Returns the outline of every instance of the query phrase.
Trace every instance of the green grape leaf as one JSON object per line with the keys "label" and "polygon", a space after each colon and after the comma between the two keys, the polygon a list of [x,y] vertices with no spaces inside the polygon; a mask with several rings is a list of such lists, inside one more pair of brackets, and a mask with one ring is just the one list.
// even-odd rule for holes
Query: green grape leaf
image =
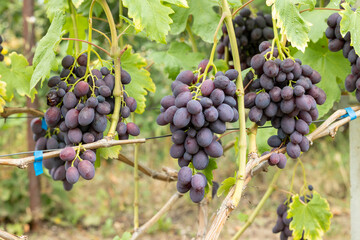
{"label": "green grape leaf", "polygon": [[36,49],[33,62],[34,72],[31,78],[30,85],[30,89],[33,89],[39,81],[43,81],[47,77],[50,75],[50,70],[57,70],[58,66],[56,59],[55,51],[59,44],[61,40],[61,38],[64,33],[62,30],[62,28],[65,22],[65,15],[60,12],[57,12],[49,28],[47,33],[40,41]]}
{"label": "green grape leaf", "polygon": [[242,69],[241,74],[243,80],[249,72],[250,72],[251,68],[250,67],[248,68],[243,70]]}
{"label": "green grape leaf", "polygon": [[171,29],[170,33],[174,35],[178,35],[184,31],[185,31],[187,22],[189,15],[189,9],[187,9],[179,7],[173,7],[173,10],[176,12],[173,14],[171,14],[171,19],[172,17],[173,22],[171,25]]}
{"label": "green grape leaf", "polygon": [[[193,33],[197,35],[207,42],[212,43],[214,39],[214,34],[216,30],[220,17],[214,10],[213,7],[218,6],[218,2],[215,0],[190,0],[189,3],[189,8],[185,9],[177,7],[172,8],[176,12],[170,16],[174,22],[171,27],[172,27],[172,34],[176,35],[184,31],[186,27],[186,25],[189,15],[193,15],[193,22],[191,28]],[[221,31],[219,31],[218,36],[219,38],[221,35]]]}
{"label": "green grape leaf", "polygon": [[303,18],[307,21],[311,23],[312,25],[310,28],[309,34],[309,38],[312,42],[316,42],[324,36],[325,31],[328,26],[326,21],[329,16],[336,11],[332,11],[328,10],[327,11],[321,10],[312,10],[314,11],[309,11],[302,13]]}
{"label": "green grape leaf", "polygon": [[52,23],[54,16],[55,18],[56,13],[65,13],[65,12],[68,7],[67,1],[65,0],[45,0],[46,8],[46,13],[48,18]]}
{"label": "green grape leaf", "polygon": [[[331,0],[327,6],[329,8],[337,8],[338,10],[341,0]],[[352,5],[356,3],[355,2],[358,0],[346,0],[346,2]]]}
{"label": "green grape leaf", "polygon": [[[88,16],[89,14],[89,9],[91,5],[92,1],[93,0],[83,0],[83,1],[79,7],[78,8],[78,13],[80,13],[84,16]],[[95,16],[100,17],[101,13],[103,12],[103,8],[101,6],[98,2],[95,2],[93,9]]]}
{"label": "green grape leaf", "polygon": [[346,9],[344,11],[340,11],[339,13],[342,17],[342,19],[340,23],[340,27],[341,33],[343,37],[345,36],[347,32],[350,32],[351,36],[351,46],[353,46],[355,51],[359,56],[360,54],[360,8],[358,8],[355,12],[353,11],[348,3],[345,3],[341,5]]}
{"label": "green grape leaf", "polygon": [[164,0],[164,1],[175,5],[179,7],[185,8],[189,8],[188,4],[186,0]]}
{"label": "green grape leaf", "polygon": [[130,84],[126,85],[126,92],[137,101],[137,106],[136,113],[141,114],[144,112],[146,105],[146,100],[145,96],[147,95],[147,91],[155,92],[156,87],[150,76],[150,73],[144,68],[147,64],[146,60],[140,54],[136,53],[132,53],[132,48],[133,47],[129,46],[122,56],[121,59],[122,68],[128,72],[131,76],[132,80]]}
{"label": "green grape leaf", "polygon": [[74,3],[75,8],[79,8],[79,6],[85,1],[83,0],[72,0],[73,5]]}
{"label": "green grape leaf", "polygon": [[321,240],[324,234],[330,227],[330,219],[332,218],[332,214],[330,211],[329,205],[326,199],[322,198],[318,193],[314,191],[313,194],[313,198],[306,204],[300,201],[299,195],[295,195],[292,199],[294,200],[290,203],[288,213],[288,218],[293,218],[290,224],[290,228],[293,232],[293,236],[294,240],[298,240],[302,238],[303,231],[304,233],[304,239]]}
{"label": "green grape leaf", "polygon": [[229,68],[225,60],[223,59],[216,59],[215,58],[214,63],[217,69],[217,71],[221,71],[224,72],[228,70]]}
{"label": "green grape leaf", "polygon": [[242,4],[243,6],[242,1],[238,0],[227,0],[229,5],[233,8],[238,8],[242,6]]}
{"label": "green grape leaf", "polygon": [[213,177],[213,170],[217,169],[217,166],[216,159],[212,158],[209,158],[209,163],[207,167],[203,170],[202,171],[202,172],[206,177],[207,180],[210,185],[212,185]]}
{"label": "green grape leaf", "polygon": [[[86,31],[88,27],[88,19],[83,16],[77,14],[76,16],[77,22],[76,20],[77,24],[76,25],[78,34],[77,38],[83,40],[87,39],[86,38]],[[71,16],[67,17],[63,28],[64,31],[69,33],[69,38],[76,38],[73,24]],[[73,55],[75,42],[73,41],[68,41],[68,43],[67,54],[72,55]],[[82,42],[78,42],[80,50],[82,49]]]}
{"label": "green grape leaf", "polygon": [[236,181],[236,177],[230,177],[226,179],[222,182],[220,187],[219,188],[217,192],[217,196],[219,197],[223,194],[227,195],[231,187],[235,185]]}
{"label": "green grape leaf", "polygon": [[166,36],[170,29],[170,24],[173,22],[169,15],[175,12],[168,6],[163,5],[159,0],[149,0],[145,1],[141,0],[123,0],[124,6],[128,8],[128,13],[129,17],[133,18],[135,29],[139,32],[145,29],[147,36],[152,40],[162,43],[166,43]]}
{"label": "green grape leaf", "polygon": [[111,147],[101,148],[97,149],[96,153],[98,157],[102,160],[109,159],[117,159],[122,148],[120,145],[119,146],[115,146]]}
{"label": "green grape leaf", "polygon": [[172,42],[169,49],[166,51],[160,51],[154,52],[149,56],[158,64],[165,64],[165,71],[171,79],[175,79],[181,70],[182,69],[192,69],[196,68],[199,63],[204,57],[204,55],[200,53],[193,53],[190,46],[185,43],[176,42]]}
{"label": "green grape leaf", "polygon": [[315,0],[267,0],[267,5],[269,6],[273,5],[273,16],[277,21],[277,27],[279,27],[282,33],[286,34],[288,40],[294,48],[295,47],[304,52],[308,41],[309,43],[309,38],[308,34],[310,30],[310,23],[303,18],[300,14],[297,4],[309,4],[312,9],[315,6],[316,2]]}
{"label": "green grape leaf", "polygon": [[319,119],[323,116],[332,108],[334,103],[340,100],[341,94],[341,89],[337,82],[337,79],[344,81],[346,77],[351,71],[348,60],[343,57],[342,52],[331,52],[328,48],[327,40],[325,36],[316,43],[311,42],[305,52],[303,53],[299,51],[294,54],[293,56],[302,60],[303,64],[306,64],[310,66],[315,70],[319,72],[322,77],[322,81],[316,85],[323,89],[327,95],[326,101],[322,106],[318,106],[319,114]]}
{"label": "green grape leaf", "polygon": [[9,55],[11,62],[9,67],[6,66],[4,62],[0,63],[0,70],[1,80],[6,83],[6,96],[4,95],[5,100],[10,101],[14,97],[14,93],[17,92],[21,96],[29,96],[32,100],[35,98],[35,94],[37,93],[35,89],[30,89],[30,80],[33,72],[33,68],[29,64],[26,58],[22,55],[18,54],[14,52]]}
{"label": "green grape leaf", "polygon": [[[0,80],[0,112],[1,114],[4,110],[4,107],[6,103],[4,99],[5,96],[6,98],[6,84],[5,82]],[[1,80],[1,76],[0,78]]]}

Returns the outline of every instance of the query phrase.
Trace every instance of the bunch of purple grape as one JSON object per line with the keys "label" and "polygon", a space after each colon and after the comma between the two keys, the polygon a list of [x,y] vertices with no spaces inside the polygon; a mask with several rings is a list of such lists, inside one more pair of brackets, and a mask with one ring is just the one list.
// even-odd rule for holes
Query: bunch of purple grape
{"label": "bunch of purple grape", "polygon": [[[178,158],[178,163],[181,168],[178,179],[177,188],[179,192],[184,193],[190,190],[190,196],[193,202],[200,202],[204,196],[204,188],[207,182],[205,176],[200,177],[196,175],[191,179],[192,171],[187,166],[191,163],[196,170],[204,170],[208,165],[209,161],[209,157],[218,158],[223,154],[223,149],[221,143],[213,133],[221,134],[226,131],[226,122],[236,122],[238,119],[237,102],[235,98],[236,86],[233,80],[237,79],[238,73],[235,69],[230,69],[225,74],[222,72],[217,72],[214,80],[208,79],[201,81],[202,77],[197,78],[192,71],[184,71],[179,74],[171,86],[173,94],[164,97],[161,101],[161,112],[157,119],[157,123],[162,126],[170,123],[170,129],[172,133],[172,140],[173,144],[170,150],[170,155],[174,158]],[[204,72],[205,67],[200,67],[200,75]],[[204,177],[205,181],[201,181]],[[205,64],[201,63],[200,66]]]}
{"label": "bunch of purple grape", "polygon": [[[274,60],[268,60],[271,56],[271,44],[268,42],[262,42],[259,47],[261,53],[254,56],[251,60],[251,66],[254,70],[258,78],[254,78],[253,72],[249,72],[244,80],[244,86],[248,86],[245,98],[245,107],[250,109],[249,116],[250,120],[260,126],[263,126],[267,121],[271,121],[272,126],[278,130],[276,135],[271,136],[268,140],[268,145],[276,149],[285,144],[288,155],[292,158],[298,158],[301,152],[306,152],[309,148],[309,142],[305,135],[309,133],[309,125],[318,118],[317,104],[322,105],[326,99],[326,93],[321,89],[315,85],[321,81],[320,74],[307,65],[303,65],[299,59],[294,60],[290,58],[282,60],[278,59],[278,51],[275,47],[272,52]],[[286,163],[286,158],[282,154],[273,153],[269,160],[269,165],[276,165],[281,168],[285,167]]]}
{"label": "bunch of purple grape", "polygon": [[[273,233],[280,233],[280,240],[286,240],[290,237],[292,237],[292,230],[289,229],[289,226],[293,218],[288,218],[288,213],[287,213],[289,206],[289,205],[292,201],[292,198],[284,200],[279,206],[278,205],[277,212],[278,217],[276,223],[272,230]],[[307,197],[301,196],[300,199],[302,202],[306,203],[310,202],[313,196],[312,194],[309,194],[305,196]],[[311,192],[313,190],[313,186],[309,184],[308,188]],[[304,240],[303,236],[300,240]]]}
{"label": "bunch of purple grape", "polygon": [[2,52],[3,48],[1,45],[3,43],[3,39],[1,35],[0,35],[0,62],[4,60],[4,56],[1,52]]}
{"label": "bunch of purple grape", "polygon": [[[262,12],[258,12],[256,17],[251,17],[251,12],[249,8],[245,8],[240,11],[239,15],[235,17],[234,22],[234,29],[237,40],[240,58],[242,60],[241,65],[242,70],[250,67],[251,57],[258,53],[259,53],[258,48],[259,44],[264,41],[273,39],[274,35],[272,27],[273,26],[272,19],[271,15],[267,14],[264,15]],[[225,47],[228,47],[229,51],[229,61],[232,61],[233,58],[231,52],[231,48],[229,40],[228,32],[224,23],[222,30],[223,35],[217,48],[218,58],[225,59]]]}
{"label": "bunch of purple grape", "polygon": [[[344,57],[348,59],[351,64],[351,74],[349,74],[345,80],[345,87],[347,91],[352,92],[356,91],[355,94],[358,101],[360,102],[360,58],[356,53],[354,48],[350,45],[351,43],[351,36],[349,31],[343,38],[340,31],[340,23],[342,18],[338,13],[334,13],[330,15],[327,21],[328,27],[325,33],[326,36],[329,40],[328,47],[330,51],[336,52],[342,50]],[[353,9],[354,12],[357,9]]]}
{"label": "bunch of purple grape", "polygon": [[[48,136],[47,133],[42,127],[42,120],[39,118],[34,118],[31,122],[31,128],[34,135],[34,139],[36,142],[35,149],[36,151],[58,149],[65,148],[65,144],[64,139],[65,134],[63,132],[59,132],[54,130],[50,130]],[[66,168],[65,162],[58,157],[54,157],[56,158],[44,159],[43,162],[44,167],[48,169],[51,176],[55,181],[63,181],[63,186],[65,190],[71,190],[72,186],[66,179],[66,171],[65,166]]]}
{"label": "bunch of purple grape", "polygon": [[[83,54],[78,57],[77,62],[73,57],[69,55],[63,58],[62,63],[63,69],[60,75],[51,77],[48,82],[50,89],[47,95],[47,103],[49,106],[45,114],[45,121],[49,128],[58,128],[64,139],[64,142],[67,147],[60,152],[60,159],[63,160],[66,167],[66,178],[71,185],[78,181],[79,175],[88,180],[93,178],[95,173],[94,164],[96,157],[95,151],[89,150],[76,154],[72,146],[83,143],[91,143],[99,140],[103,138],[103,133],[107,126],[107,115],[112,114],[114,110],[114,98],[112,95],[115,84],[115,78],[112,71],[103,66],[100,71],[96,69],[88,70],[87,54]],[[122,99],[120,112],[121,116],[116,129],[119,135],[119,139],[128,139],[129,135],[136,136],[140,134],[140,130],[136,124],[130,122],[126,124],[123,121],[130,116],[130,113],[135,111],[137,106],[136,100],[125,93]],[[121,70],[121,81],[123,85],[129,84],[131,80],[131,76],[125,70]]]}

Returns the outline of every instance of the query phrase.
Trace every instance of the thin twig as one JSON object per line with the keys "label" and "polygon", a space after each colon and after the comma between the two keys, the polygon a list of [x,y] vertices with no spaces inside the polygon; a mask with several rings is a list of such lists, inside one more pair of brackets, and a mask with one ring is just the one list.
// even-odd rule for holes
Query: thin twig
{"label": "thin twig", "polygon": [[105,19],[97,17],[92,17],[92,19],[93,19],[105,22],[106,23],[107,23],[109,22]]}
{"label": "thin twig", "polygon": [[100,34],[106,38],[110,46],[111,46],[111,41],[108,36],[101,31],[95,28],[92,28],[92,30]]}
{"label": "thin twig", "polygon": [[231,240],[236,240],[240,238],[240,237],[245,231],[253,222],[263,207],[268,198],[269,198],[276,188],[276,183],[281,173],[281,171],[279,168],[273,177],[273,178],[267,190],[260,201],[255,208],[252,213],[247,220],[245,224],[236,234]]}
{"label": "thin twig", "polygon": [[[90,149],[104,148],[120,145],[130,144],[141,143],[145,143],[146,139],[119,140],[113,140],[105,138],[96,142],[82,145],[81,148]],[[22,169],[27,167],[30,163],[34,162],[34,156],[28,156],[30,157],[26,157],[17,159],[0,159],[0,165],[16,166]],[[58,157],[61,151],[62,150],[57,150],[52,152],[44,153],[43,155],[43,159],[47,159],[55,157]],[[76,150],[80,147],[72,147]]]}
{"label": "thin twig", "polygon": [[239,11],[248,5],[255,0],[250,0],[244,4],[233,12],[232,14],[233,18],[237,13]]}
{"label": "thin twig", "polygon": [[101,47],[95,44],[88,41],[74,38],[62,38],[62,40],[70,40],[83,42],[91,45],[101,50],[107,54],[107,55],[111,57],[111,55],[108,51]]}
{"label": "thin twig", "polygon": [[176,201],[182,197],[184,195],[183,194],[176,192],[176,193],[172,195],[172,196],[165,204],[153,217],[140,227],[139,228],[135,230],[134,234],[132,236],[131,240],[133,240],[137,239],[143,234],[152,226],[165,214],[172,208]]}
{"label": "thin twig", "polygon": [[[139,171],[150,177],[154,179],[168,182],[177,181],[177,171],[174,170],[170,171],[168,170],[163,172],[159,172],[151,169],[139,162],[138,165]],[[119,154],[118,159],[116,159],[132,167],[134,167],[134,162],[123,155],[121,154]]]}

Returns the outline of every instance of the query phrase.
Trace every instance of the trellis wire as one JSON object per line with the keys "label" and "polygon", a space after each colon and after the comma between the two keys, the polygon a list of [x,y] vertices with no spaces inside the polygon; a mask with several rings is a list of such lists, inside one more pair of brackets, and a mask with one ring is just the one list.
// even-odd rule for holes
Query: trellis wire
{"label": "trellis wire", "polygon": [[[13,153],[11,154],[0,155],[0,159],[2,157],[14,156],[19,155],[29,154],[32,154],[36,151],[28,151],[26,152]],[[150,140],[164,138],[171,137],[172,135],[173,134],[168,134],[167,135],[163,135],[151,137],[144,138],[147,140]],[[60,150],[62,149],[49,149],[47,150],[41,150],[44,152],[49,152],[53,151]],[[272,126],[262,126],[257,128],[260,129],[272,128]],[[229,128],[225,130],[228,131],[239,130],[239,128]],[[313,121],[313,123],[323,122],[326,120],[316,120],[318,121]]]}

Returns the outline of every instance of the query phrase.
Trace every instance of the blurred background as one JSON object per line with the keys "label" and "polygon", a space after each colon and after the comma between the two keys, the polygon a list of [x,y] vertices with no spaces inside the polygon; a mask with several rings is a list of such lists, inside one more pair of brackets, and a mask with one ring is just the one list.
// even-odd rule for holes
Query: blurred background
{"label": "blurred background", "polygon": [[[123,232],[132,230],[133,216],[133,168],[115,159],[102,162],[93,180],[89,181],[82,180],[69,192],[63,191],[62,182],[54,182],[47,173],[35,178],[31,165],[28,170],[1,166],[0,171],[0,228],[18,235],[26,234],[31,239],[43,240],[48,239],[92,239],[112,239],[117,235],[121,236]],[[302,154],[301,159],[305,165],[307,181],[318,192],[329,201],[333,217],[330,231],[326,233],[324,239],[349,239],[349,143],[348,127],[342,127],[334,140],[328,137],[316,142],[308,153]],[[13,51],[24,54],[30,61],[34,52],[36,44],[46,32],[50,24],[46,16],[46,4],[40,0],[10,0],[0,2],[0,33],[5,39],[4,47],[9,53]],[[135,116],[135,120],[141,129],[141,137],[161,136],[169,133],[168,127],[158,127],[156,123],[161,98],[171,92],[170,85],[172,80],[164,72],[164,66],[151,59],[153,52],[168,50],[169,46],[148,41],[142,34],[133,35],[130,30],[130,35],[125,35],[124,42],[133,45],[135,51],[147,59],[151,76],[157,87],[156,92],[147,95],[147,108],[144,114]],[[168,214],[161,218],[141,239],[190,239],[196,236],[198,205],[191,203],[187,193],[183,198],[179,199]],[[276,190],[269,199],[252,225],[245,233],[243,239],[279,239],[278,235],[272,234],[271,230],[276,221],[276,207],[285,198],[290,186],[295,160],[289,160],[285,170],[281,174]],[[222,233],[221,239],[228,239],[240,229],[265,192],[276,169],[270,168],[268,173],[262,173],[250,182],[237,209],[233,212]],[[176,184],[152,179],[140,172],[140,225],[152,217],[176,191]],[[7,119],[0,119],[0,154],[22,152],[33,147],[32,135],[28,132],[26,115],[19,114]],[[168,156],[171,143],[171,138],[160,138],[141,145],[139,162],[159,172],[164,167],[178,169],[177,161]],[[214,180],[220,183],[225,179],[233,175],[236,168],[235,149],[231,149],[222,157],[217,160],[218,168],[214,173]],[[24,97],[17,96],[6,106],[15,107],[31,106],[42,110],[46,109],[46,93],[49,88],[38,86],[38,96],[33,103]],[[212,45],[202,42],[200,38],[196,37],[200,54],[207,58]],[[301,168],[296,168],[294,190],[299,191],[303,184]],[[209,218],[213,215],[223,199],[224,195],[214,199],[209,206]],[[133,159],[133,146],[124,146],[121,153],[130,159]],[[58,50],[58,60],[65,56],[68,42],[63,41]],[[168,35],[168,43],[175,39],[187,43],[187,37],[184,33],[179,36]],[[108,1],[115,16],[119,14],[119,1]],[[101,46],[106,41],[98,34],[94,33],[94,42]],[[86,5],[91,1],[84,1],[83,7],[78,9],[80,15],[88,16]],[[230,134],[223,138],[223,146],[235,139],[236,134]],[[105,23],[96,22],[96,27],[106,33],[110,32]],[[266,11],[263,1],[255,1],[253,7]],[[350,100],[345,96],[335,109],[348,105]],[[259,137],[267,138],[266,129],[259,129]]]}

